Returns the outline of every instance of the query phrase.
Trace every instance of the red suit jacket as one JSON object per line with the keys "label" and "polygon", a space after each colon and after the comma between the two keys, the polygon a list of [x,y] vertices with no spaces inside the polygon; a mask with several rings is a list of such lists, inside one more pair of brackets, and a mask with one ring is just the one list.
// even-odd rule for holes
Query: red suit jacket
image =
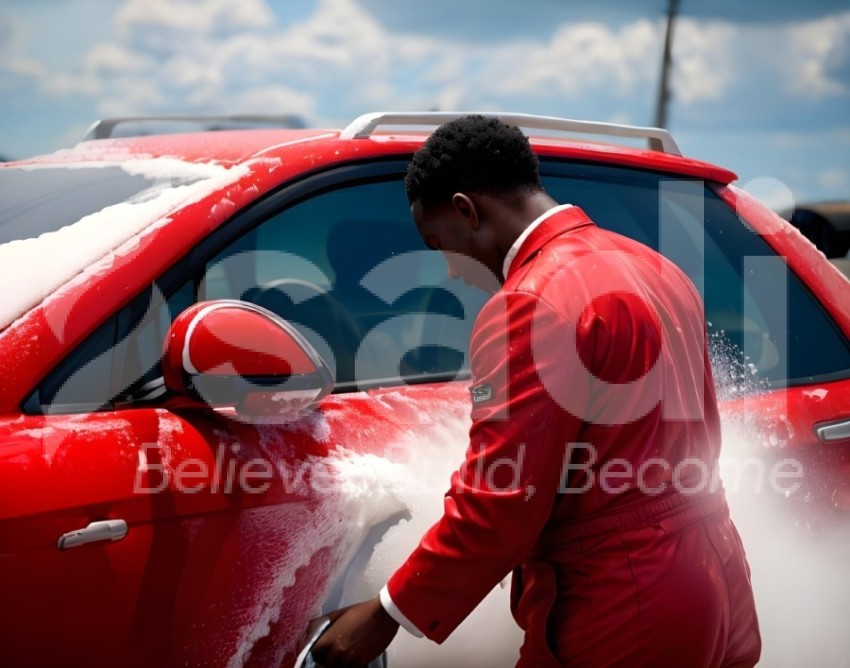
{"label": "red suit jacket", "polygon": [[715,473],[720,445],[720,423],[706,345],[703,305],[694,285],[675,265],[644,245],[597,227],[578,207],[571,207],[548,216],[522,242],[501,290],[485,305],[476,322],[471,341],[473,420],[466,460],[452,478],[443,516],[386,585],[400,612],[429,638],[441,643],[499,581],[513,570],[512,610],[526,636],[518,665],[533,667],[568,665],[691,666],[754,665],[761,649],[747,563]]}

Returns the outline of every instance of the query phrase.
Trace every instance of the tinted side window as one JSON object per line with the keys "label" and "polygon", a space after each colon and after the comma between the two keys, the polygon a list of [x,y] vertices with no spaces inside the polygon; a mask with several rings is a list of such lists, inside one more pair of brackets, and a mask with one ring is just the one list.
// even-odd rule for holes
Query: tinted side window
{"label": "tinted side window", "polygon": [[353,383],[392,382],[437,374],[453,376],[466,369],[468,341],[474,319],[487,296],[448,277],[442,254],[426,249],[413,224],[400,177],[387,180],[343,185],[296,203],[265,220],[209,262],[200,285],[200,299],[238,298],[261,305],[280,315],[298,327],[335,370],[338,388],[354,387]]}
{"label": "tinted side window", "polygon": [[850,345],[833,321],[798,277],[790,272],[783,260],[710,189],[700,181],[628,169],[552,161],[540,165],[545,187],[556,200],[579,205],[601,226],[633,238],[663,252],[687,272],[704,298],[717,381],[726,396],[766,384],[775,386],[810,382],[814,379],[850,375]]}

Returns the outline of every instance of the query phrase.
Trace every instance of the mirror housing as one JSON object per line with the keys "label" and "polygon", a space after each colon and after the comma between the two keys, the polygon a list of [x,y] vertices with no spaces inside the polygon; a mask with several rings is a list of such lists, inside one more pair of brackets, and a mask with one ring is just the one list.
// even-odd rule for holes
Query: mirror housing
{"label": "mirror housing", "polygon": [[162,367],[165,385],[170,394],[182,400],[184,405],[213,408],[234,408],[239,417],[251,422],[284,422],[296,419],[333,389],[334,375],[317,351],[293,326],[272,312],[253,304],[236,300],[216,300],[196,303],[181,313],[170,326],[164,344]]}

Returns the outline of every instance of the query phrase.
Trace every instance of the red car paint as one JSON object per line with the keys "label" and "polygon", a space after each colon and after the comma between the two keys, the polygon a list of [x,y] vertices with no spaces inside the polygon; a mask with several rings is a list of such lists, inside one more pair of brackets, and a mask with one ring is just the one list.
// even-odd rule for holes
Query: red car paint
{"label": "red car paint", "polygon": [[[242,422],[225,411],[185,410],[162,405],[130,406],[101,411],[37,415],[23,413],[21,405],[33,388],[96,328],[232,216],[280,186],[333,167],[410,154],[421,145],[425,135],[376,135],[368,139],[340,139],[338,131],[262,130],[92,141],[71,150],[7,165],[89,163],[166,155],[190,162],[248,166],[247,174],[223,190],[172,211],[169,219],[139,235],[133,248],[104,258],[0,332],[0,604],[0,664],[85,666],[270,665],[290,657],[300,631],[322,603],[321,594],[343,555],[342,533],[322,524],[325,500],[309,493],[309,484],[295,484],[309,458],[321,458],[342,442],[350,451],[379,454],[403,433],[414,438],[432,433],[441,416],[468,414],[468,392],[464,382],[446,382],[328,395],[317,408],[318,421],[296,429]],[[850,338],[850,292],[848,284],[808,242],[754,200],[728,184],[736,177],[729,171],[691,159],[603,144],[542,139],[533,142],[540,155],[632,167],[705,179],[781,255],[843,331]],[[847,440],[822,444],[813,431],[818,424],[850,417],[850,379],[774,391],[727,404],[723,411],[762,420],[769,458],[794,450],[811,466],[829,471],[821,484],[823,504],[843,503],[850,478]],[[58,537],[96,521],[121,519],[130,528],[125,539],[59,551]],[[279,465],[263,493],[246,493],[238,477],[262,483],[260,472],[243,466],[258,457]]]}

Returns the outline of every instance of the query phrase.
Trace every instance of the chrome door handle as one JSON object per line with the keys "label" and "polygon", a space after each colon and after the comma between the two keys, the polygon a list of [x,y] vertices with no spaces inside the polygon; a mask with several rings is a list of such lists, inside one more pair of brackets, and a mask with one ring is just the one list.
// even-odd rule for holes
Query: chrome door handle
{"label": "chrome door handle", "polygon": [[825,423],[815,426],[815,432],[822,442],[832,442],[841,440],[850,439],[850,419],[846,419],[838,421]]}
{"label": "chrome door handle", "polygon": [[99,521],[90,523],[86,528],[66,533],[59,538],[57,548],[63,550],[98,542],[113,542],[123,539],[128,533],[127,523],[123,520],[109,520],[107,521]]}

